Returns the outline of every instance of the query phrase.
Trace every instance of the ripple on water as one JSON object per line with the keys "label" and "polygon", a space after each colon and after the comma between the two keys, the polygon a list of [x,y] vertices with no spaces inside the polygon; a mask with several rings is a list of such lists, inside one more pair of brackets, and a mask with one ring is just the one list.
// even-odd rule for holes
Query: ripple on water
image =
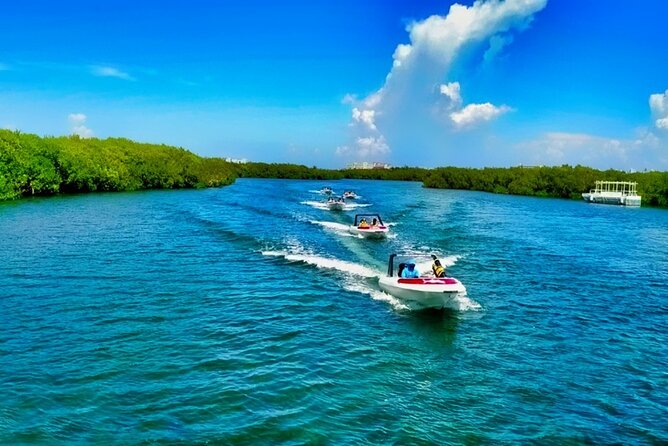
{"label": "ripple on water", "polygon": [[[668,384],[666,338],[668,244],[663,243],[668,213],[646,209],[636,212],[575,202],[424,189],[417,183],[340,181],[335,189],[354,189],[365,197],[359,202],[391,222],[396,238],[373,242],[338,235],[352,222],[354,211],[337,213],[301,203],[318,201],[311,191],[326,185],[316,181],[241,180],[225,189],[93,195],[27,201],[0,209],[0,241],[5,256],[0,264],[0,361],[0,380],[4,398],[0,413],[0,444],[47,443],[145,444],[168,443],[275,444],[279,443],[362,444],[579,444],[586,443],[661,444],[668,439],[665,419]],[[376,287],[390,252],[437,252],[469,292],[457,310],[417,313]]]}

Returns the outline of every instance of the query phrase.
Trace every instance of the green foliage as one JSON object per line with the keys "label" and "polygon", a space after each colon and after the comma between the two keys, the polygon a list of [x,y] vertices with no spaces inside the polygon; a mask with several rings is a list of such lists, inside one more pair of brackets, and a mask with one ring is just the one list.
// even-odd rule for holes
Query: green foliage
{"label": "green foliage", "polygon": [[164,145],[142,144],[121,138],[97,139],[82,139],[76,136],[41,138],[37,136],[4,130],[0,130],[0,201],[34,195],[48,195],[62,192],[123,191],[162,188],[175,188],[213,187],[231,184],[235,178],[234,170],[229,163],[217,158],[203,158],[183,149]]}
{"label": "green foliage", "polygon": [[475,190],[504,194],[581,199],[581,193],[592,189],[596,180],[636,181],[644,206],[668,207],[668,172],[629,173],[613,170],[602,171],[582,166],[488,168],[480,169],[449,167],[430,169],[403,167],[389,169],[341,170],[322,169],[300,165],[257,163],[232,164],[218,158],[203,158],[183,149],[164,145],[142,144],[121,138],[95,139],[82,139],[76,136],[39,138],[38,136],[0,129],[0,200],[36,195],[47,195],[63,192],[122,191],[146,189],[157,189],[214,187],[230,184],[238,177],[324,180],[355,179],[422,181],[425,187],[434,188]]}
{"label": "green foliage", "polygon": [[600,171],[589,167],[564,165],[551,167],[524,167],[475,169],[450,167],[433,169],[424,178],[424,186],[430,188],[463,189],[531,196],[581,199],[581,193],[593,189],[597,180],[622,181],[634,181],[638,183],[638,192],[642,197],[642,205],[668,207],[668,172],[658,172],[630,173],[614,170]]}

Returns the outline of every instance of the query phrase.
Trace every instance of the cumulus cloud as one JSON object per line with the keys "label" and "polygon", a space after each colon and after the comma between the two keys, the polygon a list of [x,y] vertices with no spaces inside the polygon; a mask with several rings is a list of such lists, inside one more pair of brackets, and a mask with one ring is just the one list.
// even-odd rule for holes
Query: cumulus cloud
{"label": "cumulus cloud", "polygon": [[516,146],[520,154],[520,162],[524,164],[539,165],[581,164],[602,169],[614,168],[626,170],[631,169],[639,170],[649,167],[666,166],[668,162],[668,155],[661,150],[662,142],[651,132],[646,129],[640,129],[635,138],[619,139],[587,134],[559,132],[548,132],[533,140],[521,143]]}
{"label": "cumulus cloud", "polygon": [[468,128],[484,122],[490,121],[511,110],[507,105],[496,106],[488,102],[480,104],[469,104],[463,107],[463,101],[461,95],[461,88],[459,82],[452,82],[440,85],[439,90],[441,95],[445,98],[445,103],[441,106],[447,113],[449,119],[457,129]]}
{"label": "cumulus cloud", "polygon": [[454,124],[459,127],[463,127],[472,126],[481,122],[489,121],[511,110],[510,107],[503,105],[498,107],[488,102],[481,104],[470,104],[458,111],[454,112],[449,115]]}
{"label": "cumulus cloud", "polygon": [[[350,94],[347,98],[353,109],[351,124],[351,138],[354,142],[336,153],[350,155],[356,152],[359,157],[390,153],[390,138],[399,131],[447,136],[448,128],[444,129],[443,119],[433,113],[445,96],[449,100],[447,107],[451,131],[494,119],[511,109],[506,106],[495,106],[489,103],[463,105],[459,82],[444,82],[460,55],[468,48],[486,45],[485,60],[490,60],[512,41],[512,31],[525,29],[535,13],[545,7],[547,0],[477,0],[469,7],[457,4],[451,6],[447,15],[433,15],[424,20],[411,23],[407,27],[410,42],[397,45],[393,54],[393,63],[382,87],[360,101]],[[382,150],[370,151],[359,141],[369,141],[382,141]]]}
{"label": "cumulus cloud", "polygon": [[655,120],[654,123],[657,128],[664,130],[668,130],[668,89],[663,93],[659,93],[650,95],[649,102],[650,108],[652,115]]}
{"label": "cumulus cloud", "polygon": [[111,77],[134,82],[135,78],[125,72],[113,67],[107,66],[92,66],[92,72],[95,76],[104,77]]}
{"label": "cumulus cloud", "polygon": [[353,122],[357,123],[361,123],[365,125],[369,130],[377,130],[374,122],[375,110],[361,110],[355,107],[354,107],[352,111],[352,116]]}
{"label": "cumulus cloud", "polygon": [[72,113],[68,115],[68,120],[71,125],[71,134],[80,136],[82,138],[90,138],[94,136],[93,131],[85,125],[87,118],[86,114],[80,113]]}
{"label": "cumulus cloud", "polygon": [[447,84],[442,84],[439,89],[441,94],[448,98],[450,102],[447,106],[448,109],[457,109],[461,108],[462,104],[462,100],[460,90],[460,84],[457,82],[452,82]]}

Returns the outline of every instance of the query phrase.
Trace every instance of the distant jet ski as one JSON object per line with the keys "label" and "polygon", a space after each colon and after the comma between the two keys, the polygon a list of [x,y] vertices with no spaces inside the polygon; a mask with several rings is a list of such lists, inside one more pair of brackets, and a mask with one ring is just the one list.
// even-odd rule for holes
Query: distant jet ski
{"label": "distant jet ski", "polygon": [[349,225],[349,232],[355,235],[359,235],[366,238],[384,238],[388,236],[389,228],[383,224],[381,217],[377,214],[356,214],[353,225]]}
{"label": "distant jet ski", "polygon": [[346,199],[355,199],[358,197],[356,193],[352,191],[345,191],[343,194],[343,198]]}
{"label": "distant jet ski", "polygon": [[[403,269],[408,268],[410,262],[416,262],[412,260],[407,260],[407,256],[400,256],[392,253],[389,258],[387,275],[379,279],[379,285],[381,289],[389,294],[402,300],[407,303],[409,307],[416,309],[423,309],[432,308],[439,309],[448,307],[450,302],[459,294],[466,294],[466,289],[463,284],[456,279],[445,275],[445,271],[435,255],[430,256],[433,261],[432,270],[417,277],[405,278],[401,277]],[[423,259],[427,256],[421,256],[417,259]]]}
{"label": "distant jet ski", "polygon": [[320,193],[324,194],[329,195],[333,194],[333,192],[332,188],[328,187],[323,187],[320,191]]}

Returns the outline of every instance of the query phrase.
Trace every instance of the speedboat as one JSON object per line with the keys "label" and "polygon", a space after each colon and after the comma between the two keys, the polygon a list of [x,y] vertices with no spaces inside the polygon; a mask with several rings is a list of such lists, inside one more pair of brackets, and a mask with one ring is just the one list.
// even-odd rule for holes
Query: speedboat
{"label": "speedboat", "polygon": [[[402,278],[401,273],[406,266],[407,256],[399,257],[396,253],[389,256],[387,276],[379,278],[379,285],[381,289],[389,294],[402,300],[412,309],[423,309],[432,308],[439,309],[448,307],[457,295],[462,295],[466,293],[466,289],[463,284],[453,277],[445,277],[444,269],[441,278],[430,272],[415,278]],[[435,255],[430,255],[435,264],[438,260]],[[426,261],[425,255],[417,258]],[[395,272],[395,260],[397,265]]]}
{"label": "speedboat", "polygon": [[344,209],[345,201],[342,197],[330,197],[327,201],[326,203],[329,210],[337,211],[341,211]]}
{"label": "speedboat", "polygon": [[385,238],[389,232],[389,228],[383,224],[381,217],[377,214],[356,214],[353,225],[350,225],[348,230],[351,234],[358,235],[367,238]]}
{"label": "speedboat", "polygon": [[345,191],[343,194],[343,198],[346,199],[355,199],[357,198],[357,194],[355,192],[351,191]]}
{"label": "speedboat", "polygon": [[332,188],[328,187],[323,187],[320,191],[320,193],[327,195],[332,195],[333,193],[333,192]]}

